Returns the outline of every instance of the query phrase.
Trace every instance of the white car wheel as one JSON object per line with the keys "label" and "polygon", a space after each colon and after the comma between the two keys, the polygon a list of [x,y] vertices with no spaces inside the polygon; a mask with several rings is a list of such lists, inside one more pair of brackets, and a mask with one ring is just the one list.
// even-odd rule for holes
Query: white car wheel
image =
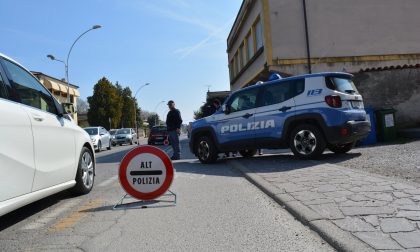
{"label": "white car wheel", "polygon": [[75,180],[76,180],[76,184],[74,188],[73,189],[74,192],[78,194],[86,194],[90,192],[92,190],[94,182],[95,164],[92,153],[88,148],[84,147],[83,148],[80,157],[78,168]]}

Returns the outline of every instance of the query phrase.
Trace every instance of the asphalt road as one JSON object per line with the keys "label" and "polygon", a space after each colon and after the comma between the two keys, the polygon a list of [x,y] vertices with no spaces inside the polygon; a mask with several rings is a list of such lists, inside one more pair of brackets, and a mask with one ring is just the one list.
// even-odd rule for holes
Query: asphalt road
{"label": "asphalt road", "polygon": [[[74,197],[65,192],[47,198],[13,212],[0,218],[0,251],[334,251],[331,247],[316,234],[296,220],[280,206],[251,184],[237,172],[229,167],[223,160],[213,165],[202,165],[189,152],[185,138],[182,142],[182,159],[174,162],[176,173],[171,189],[177,196],[177,206],[141,209],[111,210],[124,194],[117,177],[119,163],[122,158],[133,146],[116,147],[109,151],[104,151],[97,154],[97,166],[94,189],[89,195]],[[169,147],[159,146],[169,152]]]}

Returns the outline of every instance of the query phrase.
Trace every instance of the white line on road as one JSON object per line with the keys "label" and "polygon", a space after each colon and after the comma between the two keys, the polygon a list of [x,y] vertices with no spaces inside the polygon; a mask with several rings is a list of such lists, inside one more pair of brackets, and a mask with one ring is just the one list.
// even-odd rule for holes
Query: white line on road
{"label": "white line on road", "polygon": [[102,182],[97,186],[99,187],[103,187],[107,186],[111,184],[115,181],[117,180],[118,176],[116,175]]}
{"label": "white line on road", "polygon": [[37,219],[33,222],[26,225],[21,228],[21,230],[30,230],[42,228],[50,222],[54,220],[61,214],[67,210],[77,205],[81,202],[81,199],[72,199],[67,202],[59,206],[50,212],[44,215]]}

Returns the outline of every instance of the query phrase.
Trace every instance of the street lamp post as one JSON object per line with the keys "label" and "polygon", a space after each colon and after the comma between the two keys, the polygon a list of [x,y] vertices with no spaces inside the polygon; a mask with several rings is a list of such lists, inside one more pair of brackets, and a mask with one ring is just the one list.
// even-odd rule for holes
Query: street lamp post
{"label": "street lamp post", "polygon": [[146,86],[150,85],[150,83],[147,83],[143,84],[143,85],[139,87],[134,96],[134,123],[136,130],[137,136],[138,138],[138,129],[136,114],[137,111],[136,104],[135,100],[137,95],[140,90]]}
{"label": "street lamp post", "polygon": [[155,107],[154,112],[156,113],[155,122],[155,127],[157,124],[157,118],[158,116],[157,109],[159,105],[165,102],[166,101],[160,101]]}
{"label": "street lamp post", "polygon": [[65,76],[67,84],[67,102],[70,103],[70,91],[69,93],[70,85],[68,73],[69,65],[69,58],[73,48],[77,41],[84,35],[90,31],[95,30],[93,29],[98,29],[102,27],[101,25],[94,25],[89,29],[78,36],[71,46],[69,52],[68,52],[66,61],[61,60],[56,58],[52,55],[50,54],[46,56],[52,60],[53,60],[61,62],[65,65]]}

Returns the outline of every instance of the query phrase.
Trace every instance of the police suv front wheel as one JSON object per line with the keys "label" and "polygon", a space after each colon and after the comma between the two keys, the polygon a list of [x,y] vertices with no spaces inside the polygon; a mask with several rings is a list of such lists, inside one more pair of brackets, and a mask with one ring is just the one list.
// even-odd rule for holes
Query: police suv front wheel
{"label": "police suv front wheel", "polygon": [[209,163],[213,163],[216,161],[218,154],[214,143],[212,139],[206,136],[203,136],[198,139],[196,146],[196,152],[200,162],[208,164]]}
{"label": "police suv front wheel", "polygon": [[323,135],[319,128],[313,125],[307,124],[296,126],[291,133],[289,141],[289,145],[292,151],[298,158],[305,159],[311,159],[319,157],[324,151],[326,146],[326,143]]}

